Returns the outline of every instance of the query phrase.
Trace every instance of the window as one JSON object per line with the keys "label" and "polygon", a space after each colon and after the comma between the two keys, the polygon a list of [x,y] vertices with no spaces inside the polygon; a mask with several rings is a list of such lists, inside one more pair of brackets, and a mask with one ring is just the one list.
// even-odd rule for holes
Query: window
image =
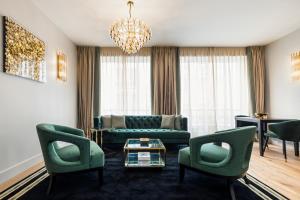
{"label": "window", "polygon": [[196,136],[213,132],[219,130],[229,129],[234,127],[234,116],[236,115],[243,114],[248,115],[250,111],[249,88],[247,66],[247,58],[242,49],[236,53],[230,52],[220,53],[219,50],[216,54],[210,50],[209,52],[198,51],[195,49],[184,48],[180,52],[181,89],[181,111],[182,115],[187,116],[189,121],[189,128],[193,136]]}
{"label": "window", "polygon": [[151,55],[149,49],[145,48],[137,54],[133,55],[124,55],[120,50],[113,48],[102,48],[100,56],[101,80],[100,78],[101,96],[101,115],[110,114],[144,115],[151,114],[151,102],[150,69]]}

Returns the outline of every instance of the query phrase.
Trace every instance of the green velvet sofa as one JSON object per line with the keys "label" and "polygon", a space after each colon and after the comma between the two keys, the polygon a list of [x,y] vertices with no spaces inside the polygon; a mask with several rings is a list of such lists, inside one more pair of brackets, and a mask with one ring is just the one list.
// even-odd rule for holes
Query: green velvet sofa
{"label": "green velvet sofa", "polygon": [[[188,130],[187,123],[187,117],[181,117],[181,130],[169,129],[164,129],[160,128],[161,126],[162,116],[157,115],[141,116],[132,116],[126,115],[125,120],[126,128],[118,129],[108,129],[103,132],[103,143],[105,144],[109,143],[110,144],[124,144],[128,138],[141,138],[145,137],[150,138],[157,138],[161,139],[163,143],[168,144],[189,144],[190,134],[187,130]],[[97,116],[99,117],[94,117],[94,128],[98,129],[102,128],[103,121],[101,116]]]}

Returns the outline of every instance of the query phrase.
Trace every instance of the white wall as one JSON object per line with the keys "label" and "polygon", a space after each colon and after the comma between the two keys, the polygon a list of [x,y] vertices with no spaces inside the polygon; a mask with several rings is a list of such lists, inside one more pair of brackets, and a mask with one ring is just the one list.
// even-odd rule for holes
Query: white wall
{"label": "white wall", "polygon": [[300,82],[293,82],[291,79],[291,74],[292,70],[291,63],[291,54],[295,52],[300,51],[300,29],[268,45],[266,49],[267,85],[267,90],[266,105],[267,111],[272,117],[281,118],[289,118],[300,119],[300,108],[299,104],[300,100]]}
{"label": "white wall", "polygon": [[[47,83],[42,83],[18,77],[5,74],[2,69],[3,54],[2,43],[2,22],[0,28],[0,119],[0,183],[12,177],[42,159],[41,155],[41,151],[35,127],[37,123],[46,122],[68,125],[71,126],[76,126],[76,47],[58,28],[33,5],[31,1],[9,0],[0,0],[0,16],[9,16],[44,41],[46,45]],[[56,54],[57,50],[62,50],[66,55],[68,60],[67,77],[67,82],[63,82],[56,80]]]}

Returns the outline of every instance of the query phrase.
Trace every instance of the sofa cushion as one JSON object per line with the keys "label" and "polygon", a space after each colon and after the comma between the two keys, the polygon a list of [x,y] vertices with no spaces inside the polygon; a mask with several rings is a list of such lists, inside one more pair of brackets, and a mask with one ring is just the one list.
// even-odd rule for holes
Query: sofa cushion
{"label": "sofa cushion", "polygon": [[111,122],[112,120],[112,128],[126,128],[125,120],[125,116],[119,115],[112,115],[111,119],[112,118]]}
{"label": "sofa cushion", "polygon": [[173,115],[162,115],[161,128],[168,129],[174,129],[175,120],[175,116]]}
{"label": "sofa cushion", "polygon": [[181,129],[182,125],[181,127],[182,116],[180,115],[176,115],[178,116],[175,116],[174,128],[177,130],[181,130],[182,128]]}
{"label": "sofa cushion", "polygon": [[[73,162],[80,161],[80,153],[79,148],[75,145],[72,144],[61,148],[56,149],[56,151],[59,157],[63,160],[69,162]],[[104,166],[104,153],[102,150],[95,142],[91,141],[90,142],[90,168],[93,168],[100,167]]]}
{"label": "sofa cushion", "polygon": [[102,128],[111,128],[112,126],[112,120],[111,115],[105,115],[103,116],[102,117]]}

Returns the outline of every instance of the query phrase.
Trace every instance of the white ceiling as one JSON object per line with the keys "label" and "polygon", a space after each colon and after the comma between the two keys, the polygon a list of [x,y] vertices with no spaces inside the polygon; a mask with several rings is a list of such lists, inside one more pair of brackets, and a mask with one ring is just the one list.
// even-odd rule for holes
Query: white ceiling
{"label": "white ceiling", "polygon": [[[264,45],[278,39],[283,36],[300,28],[300,0],[135,0],[135,6],[133,11],[133,15],[143,20],[151,27],[153,36],[147,46],[160,45],[189,46],[235,46]],[[109,36],[109,27],[116,20],[128,15],[126,0],[32,0],[36,6],[42,10],[72,41],[79,45],[115,46]]]}

